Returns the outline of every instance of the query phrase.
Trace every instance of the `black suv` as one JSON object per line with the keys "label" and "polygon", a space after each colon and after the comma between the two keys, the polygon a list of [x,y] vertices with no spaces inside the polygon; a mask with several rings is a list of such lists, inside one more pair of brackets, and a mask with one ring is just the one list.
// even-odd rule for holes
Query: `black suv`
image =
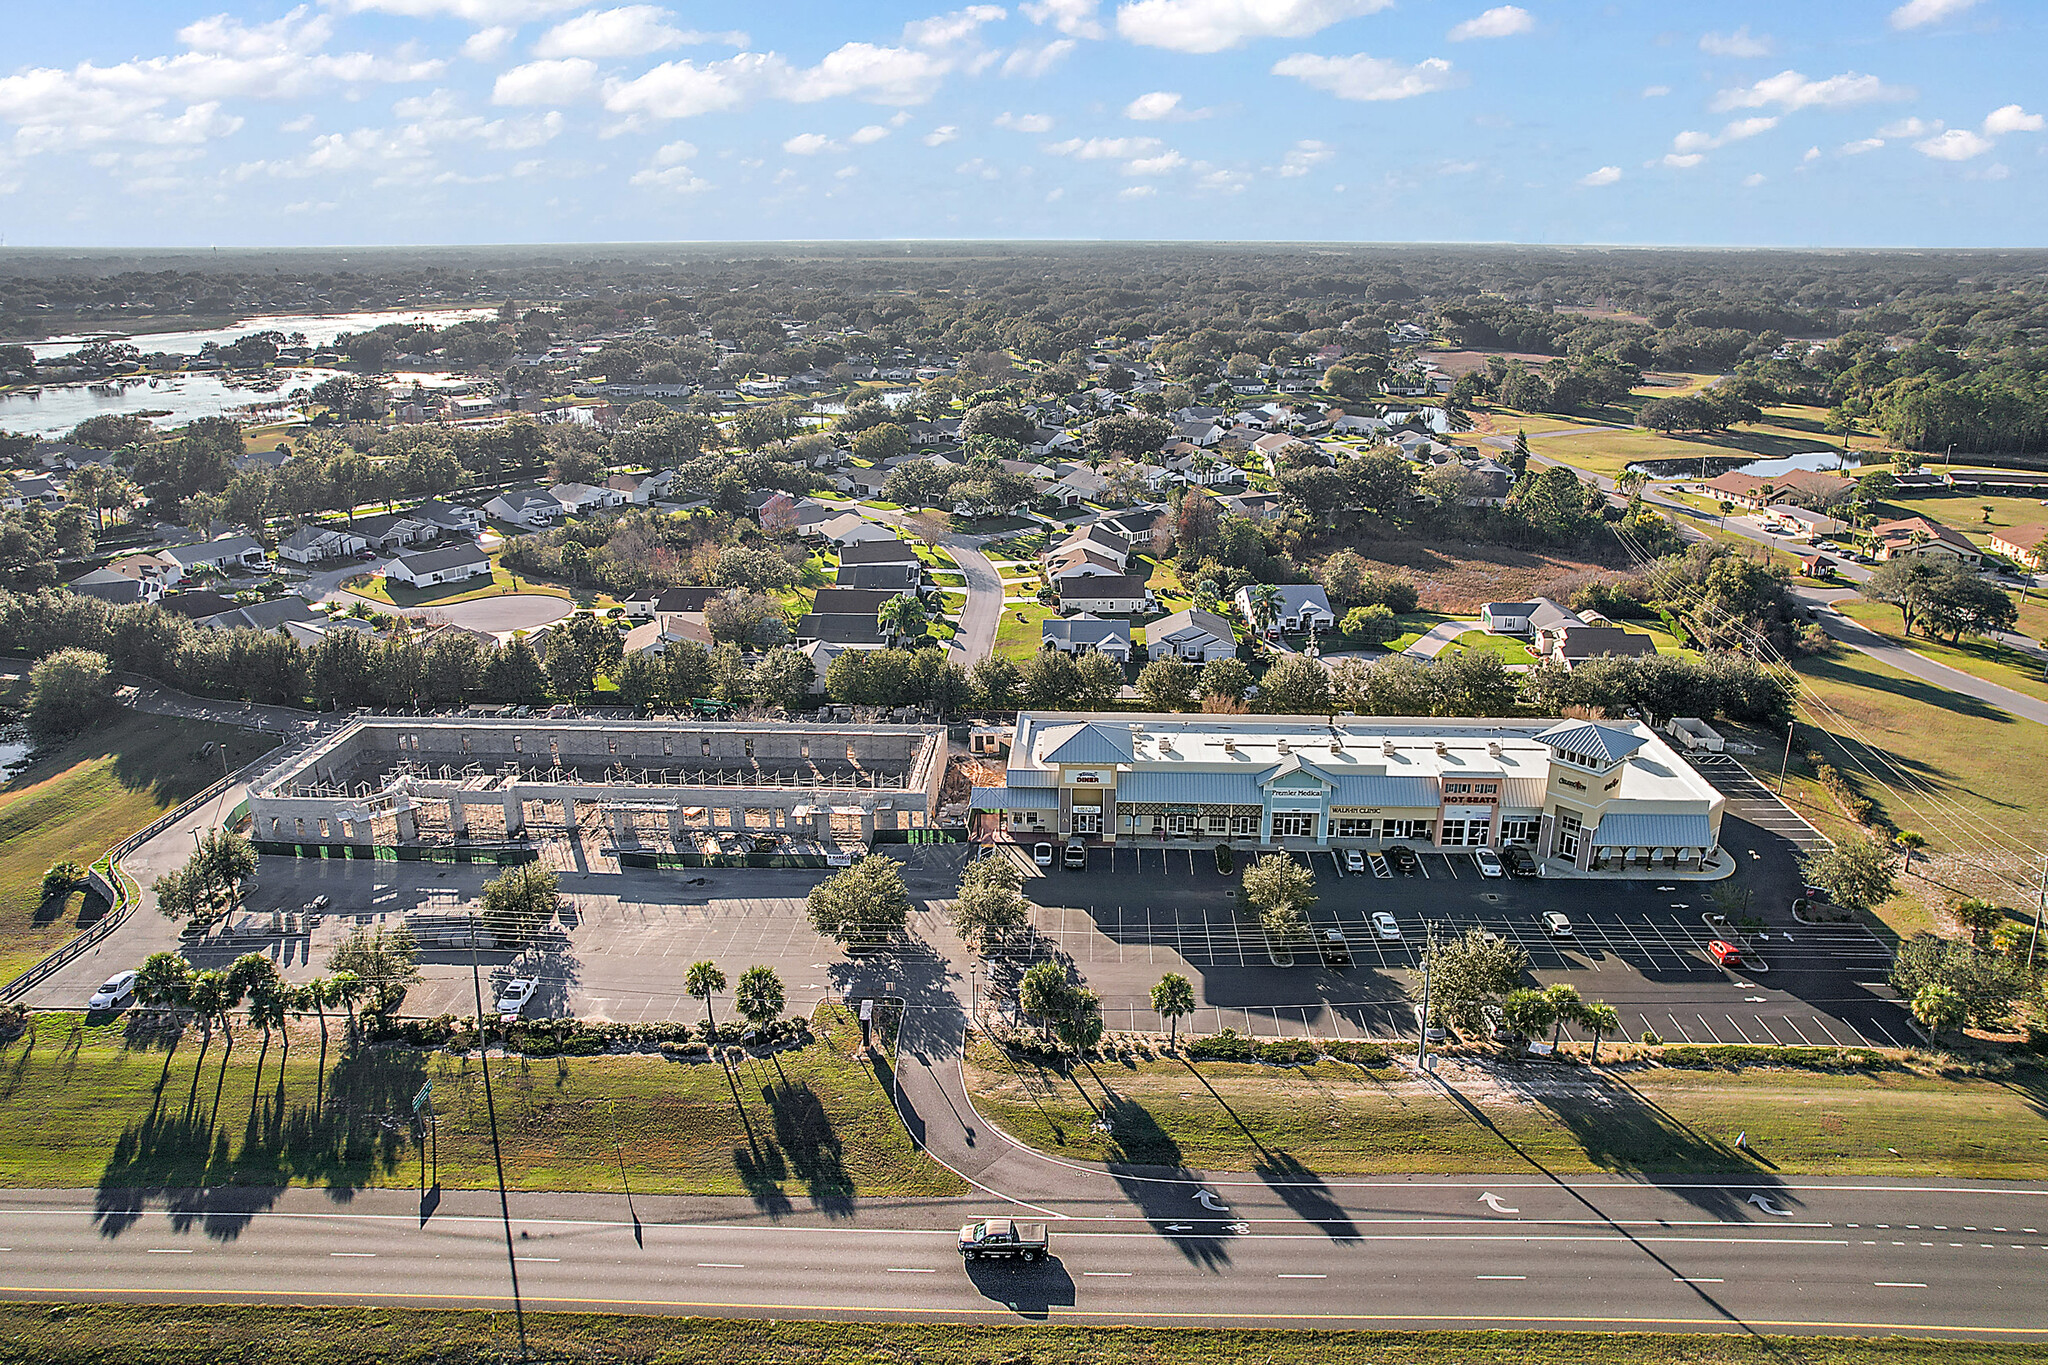
{"label": "black suv", "polygon": [[1419,864],[1419,859],[1413,850],[1404,845],[1394,845],[1385,850],[1385,857],[1394,868],[1405,875],[1413,873]]}
{"label": "black suv", "polygon": [[1510,876],[1520,878],[1533,878],[1538,874],[1537,862],[1525,847],[1511,844],[1502,847],[1500,855],[1506,870]]}

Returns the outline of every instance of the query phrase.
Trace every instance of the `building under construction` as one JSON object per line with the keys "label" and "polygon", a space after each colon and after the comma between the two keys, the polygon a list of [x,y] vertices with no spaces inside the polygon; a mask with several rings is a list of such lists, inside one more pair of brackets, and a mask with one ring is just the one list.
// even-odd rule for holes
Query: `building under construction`
{"label": "building under construction", "polygon": [[516,840],[535,834],[566,834],[594,823],[607,826],[618,846],[684,847],[720,831],[781,835],[828,845],[871,841],[878,830],[918,829],[935,824],[946,750],[945,731],[939,726],[692,721],[684,719],[573,720],[382,716],[359,718],[288,753],[248,786],[253,838],[267,842],[395,846]]}

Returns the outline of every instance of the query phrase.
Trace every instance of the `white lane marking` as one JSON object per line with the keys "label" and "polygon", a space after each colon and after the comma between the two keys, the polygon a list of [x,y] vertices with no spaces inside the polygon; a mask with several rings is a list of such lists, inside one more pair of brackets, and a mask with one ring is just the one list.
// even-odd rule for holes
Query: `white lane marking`
{"label": "white lane marking", "polygon": [[1678,1277],[1674,1276],[1674,1283],[1701,1284],[1712,1284],[1725,1283],[1724,1279],[1711,1277]]}
{"label": "white lane marking", "polygon": [[329,1252],[330,1257],[349,1258],[374,1258],[377,1253],[353,1252]]}
{"label": "white lane marking", "polygon": [[165,1249],[153,1248],[148,1250],[148,1254],[194,1254],[192,1249],[187,1248],[171,1249]]}
{"label": "white lane marking", "polygon": [[698,1268],[744,1268],[743,1263],[696,1263]]}
{"label": "white lane marking", "polygon": [[561,1258],[555,1257],[519,1256],[515,1259],[522,1262],[559,1262]]}
{"label": "white lane marking", "polygon": [[1131,1277],[1134,1272],[1082,1272],[1083,1277]]}
{"label": "white lane marking", "polygon": [[1223,1202],[1212,1192],[1206,1189],[1201,1189],[1196,1191],[1192,1197],[1210,1211],[1225,1212],[1229,1211],[1229,1205]]}
{"label": "white lane marking", "polygon": [[1874,1287],[1897,1288],[1927,1288],[1928,1284],[1917,1282],[1874,1282]]}
{"label": "white lane marking", "polygon": [[1325,1279],[1329,1277],[1325,1274],[1293,1273],[1281,1273],[1276,1278],[1293,1279]]}
{"label": "white lane marking", "polygon": [[887,1273],[936,1273],[935,1268],[920,1268],[888,1267]]}
{"label": "white lane marking", "polygon": [[1505,1205],[1497,1194],[1487,1191],[1479,1196],[1480,1201],[1486,1203],[1494,1213],[1510,1215],[1519,1213],[1518,1208]]}
{"label": "white lane marking", "polygon": [[1767,1198],[1758,1194],[1751,1194],[1746,1201],[1756,1205],[1766,1214],[1788,1218],[1795,1216],[1791,1212],[1777,1207]]}
{"label": "white lane marking", "polygon": [[1522,1275],[1477,1275],[1474,1279],[1483,1280],[1526,1280],[1528,1276]]}

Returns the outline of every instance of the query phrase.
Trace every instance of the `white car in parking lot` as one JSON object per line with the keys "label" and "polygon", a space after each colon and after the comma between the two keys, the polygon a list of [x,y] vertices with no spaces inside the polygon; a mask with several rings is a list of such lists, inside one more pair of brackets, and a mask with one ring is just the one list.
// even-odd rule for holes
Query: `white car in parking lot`
{"label": "white car in parking lot", "polygon": [[1357,849],[1346,849],[1343,854],[1345,870],[1350,873],[1361,874],[1366,871],[1366,864],[1363,852]]}
{"label": "white car in parking lot", "polygon": [[1557,938],[1569,938],[1574,936],[1574,930],[1567,916],[1559,912],[1545,912],[1541,919],[1545,930],[1549,936]]}
{"label": "white car in parking lot", "polygon": [[537,980],[530,978],[516,978],[506,983],[496,1002],[496,1009],[502,1021],[508,1023],[517,1019],[537,991]]}
{"label": "white car in parking lot", "polygon": [[1403,934],[1394,916],[1387,911],[1377,911],[1372,914],[1371,919],[1376,934],[1383,940],[1400,940]]}
{"label": "white car in parking lot", "polygon": [[1033,860],[1037,867],[1050,868],[1054,861],[1054,851],[1051,842],[1039,842],[1033,847]]}
{"label": "white car in parking lot", "polygon": [[1487,878],[1501,878],[1504,874],[1504,870],[1498,857],[1489,849],[1481,848],[1473,851],[1473,859],[1481,875]]}

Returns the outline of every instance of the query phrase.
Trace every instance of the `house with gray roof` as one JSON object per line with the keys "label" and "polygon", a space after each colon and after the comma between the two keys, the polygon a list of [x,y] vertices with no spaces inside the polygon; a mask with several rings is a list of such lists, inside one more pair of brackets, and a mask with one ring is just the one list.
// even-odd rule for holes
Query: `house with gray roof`
{"label": "house with gray roof", "polygon": [[1088,612],[1076,616],[1049,619],[1041,624],[1042,648],[1054,650],[1077,657],[1090,652],[1102,653],[1122,663],[1128,662],[1131,652],[1131,627],[1127,621],[1103,619]]}
{"label": "house with gray roof", "polygon": [[1206,663],[1212,660],[1236,656],[1235,630],[1226,619],[1216,613],[1200,609],[1189,608],[1162,618],[1146,626],[1148,654],[1151,659],[1171,658],[1194,663]]}

